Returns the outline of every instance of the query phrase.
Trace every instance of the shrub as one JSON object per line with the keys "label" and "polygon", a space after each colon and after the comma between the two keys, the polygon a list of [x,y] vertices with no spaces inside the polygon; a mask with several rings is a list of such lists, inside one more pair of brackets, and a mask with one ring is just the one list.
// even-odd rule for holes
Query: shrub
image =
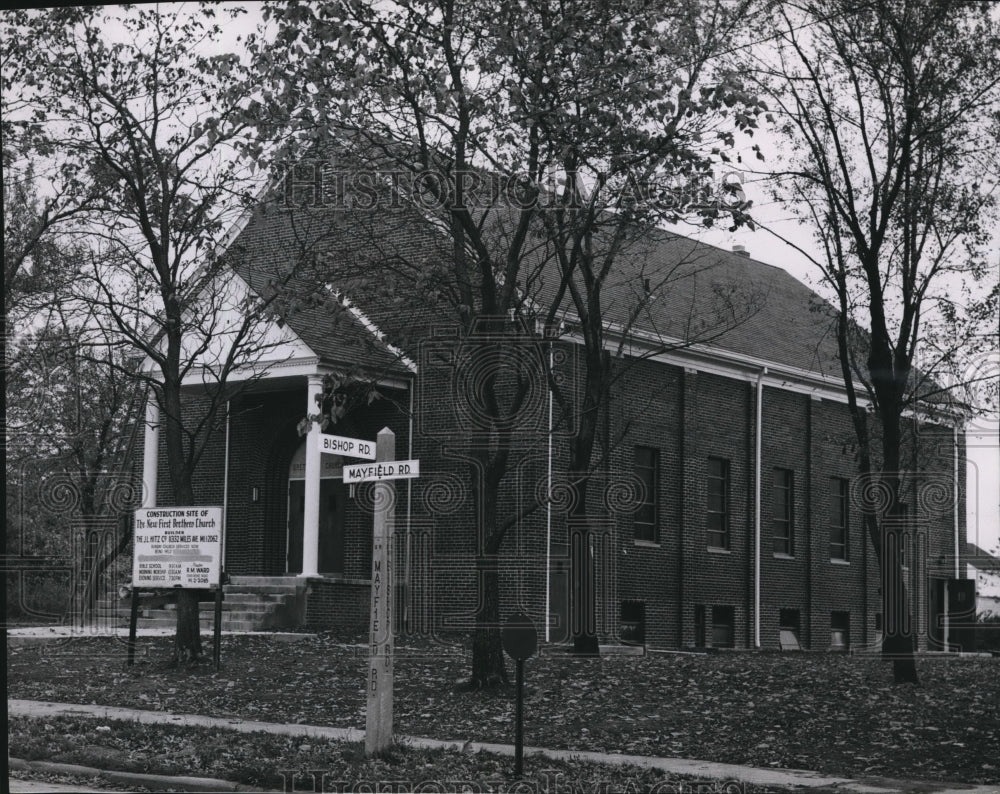
{"label": "shrub", "polygon": [[996,651],[1000,652],[1000,615],[992,614],[988,614],[979,616],[976,628],[976,649],[979,651]]}

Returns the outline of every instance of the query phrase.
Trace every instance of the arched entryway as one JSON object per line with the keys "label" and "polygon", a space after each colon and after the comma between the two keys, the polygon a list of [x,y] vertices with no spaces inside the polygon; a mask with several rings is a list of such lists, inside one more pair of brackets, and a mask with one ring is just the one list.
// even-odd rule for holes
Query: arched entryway
{"label": "arched entryway", "polygon": [[[321,458],[319,528],[318,573],[329,575],[342,575],[344,570],[344,516],[347,496],[343,481],[343,459],[339,456],[324,454]],[[288,573],[300,573],[302,569],[303,543],[303,523],[305,496],[305,452],[306,444],[304,440],[293,456],[288,470],[288,511],[286,557],[286,569]]]}

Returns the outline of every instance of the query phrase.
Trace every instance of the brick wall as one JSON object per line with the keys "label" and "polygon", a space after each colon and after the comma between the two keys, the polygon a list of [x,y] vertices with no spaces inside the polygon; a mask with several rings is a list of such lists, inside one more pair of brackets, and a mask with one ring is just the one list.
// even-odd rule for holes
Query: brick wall
{"label": "brick wall", "polygon": [[[613,386],[613,403],[602,418],[593,460],[607,456],[607,467],[592,474],[588,498],[596,555],[598,632],[603,641],[616,641],[623,604],[642,605],[646,645],[655,648],[687,647],[711,639],[712,612],[732,611],[734,646],[754,646],[754,487],[755,383],[648,361],[630,362]],[[856,648],[876,640],[876,614],[881,612],[878,566],[854,499],[849,510],[847,560],[830,558],[830,478],[856,478],[853,429],[845,405],[777,388],[763,388],[761,512],[761,647],[777,650],[781,614],[797,613],[801,646],[822,652],[831,646],[831,615],[847,612],[851,645]],[[466,632],[473,626],[480,596],[475,567],[478,518],[471,478],[486,475],[482,460],[468,444],[468,417],[456,409],[456,383],[442,372],[419,383],[412,452],[409,448],[408,393],[394,392],[361,409],[335,429],[338,434],[372,438],[386,424],[397,432],[397,456],[421,459],[421,479],[397,483],[397,583],[401,585],[409,562],[410,592],[408,621],[399,628],[416,634]],[[230,468],[226,565],[230,574],[276,574],[285,572],[288,466],[301,441],[295,427],[305,410],[305,383],[297,389],[246,395],[233,401],[230,420]],[[567,503],[556,501],[550,512],[537,502],[546,495],[548,436],[530,423],[520,433],[492,516],[502,522],[523,511],[508,531],[497,563],[501,585],[501,619],[515,609],[527,611],[544,635],[547,552],[552,554],[550,619],[555,621],[568,597]],[[920,647],[927,647],[923,629],[931,614],[926,577],[952,575],[953,526],[949,490],[954,460],[950,428],[910,423],[906,451],[909,470],[924,472],[907,480],[904,497],[913,503],[918,554],[910,568]],[[635,506],[616,499],[634,478],[636,445],[658,450],[658,521],[654,540],[635,539]],[[369,578],[372,518],[370,486],[358,486],[345,511],[345,578],[362,583]],[[318,583],[309,601],[309,620],[319,625],[359,627],[368,608],[364,585]],[[728,462],[728,543],[725,549],[709,548],[706,527],[708,458]],[[774,553],[774,471],[791,471],[793,486],[793,554]],[[197,470],[196,495],[201,504],[222,504],[224,430],[219,430]],[[552,451],[555,482],[566,479],[568,434],[556,434]],[[161,442],[160,503],[170,504],[171,491]],[[553,639],[566,639],[565,625],[553,622]],[[695,634],[697,614],[705,615],[704,638]],[[961,510],[960,549],[965,543],[964,514]],[[945,491],[931,499],[928,483]],[[202,406],[193,398],[187,403],[194,412]]]}
{"label": "brick wall", "polygon": [[[631,520],[619,517],[618,604],[637,601],[645,604],[645,639],[652,648],[695,645],[695,612],[702,607],[710,624],[712,607],[732,607],[734,618],[733,643],[738,647],[753,647],[753,523],[755,384],[646,362],[622,381],[616,405],[645,405],[649,393],[661,397],[657,409],[630,416],[628,410],[614,412],[624,433],[619,454],[612,456],[612,465],[627,473],[632,466],[635,444],[660,449],[660,522],[658,543],[635,542]],[[763,391],[761,486],[761,648],[777,650],[780,616],[797,612],[800,643],[806,648],[825,651],[831,647],[831,623],[834,613],[848,613],[851,647],[858,648],[876,640],[876,614],[881,612],[878,568],[855,497],[849,501],[847,561],[831,557],[831,479],[842,478],[853,484],[857,469],[853,432],[846,405],[766,386]],[[950,565],[953,530],[950,512],[920,504],[914,523],[918,546],[910,569],[914,619],[922,649],[929,612],[926,577]],[[914,503],[928,479],[949,491],[952,465],[951,429],[913,424],[907,446],[908,470],[924,472],[909,479]],[[729,548],[724,550],[710,549],[705,539],[706,469],[710,455],[729,462]],[[774,552],[774,471],[779,468],[792,472],[794,547],[792,555]],[[950,505],[950,494],[938,496]]]}
{"label": "brick wall", "polygon": [[369,583],[351,583],[320,579],[310,580],[306,596],[306,623],[307,627],[341,630],[351,632],[368,630],[369,626],[371,592]]}

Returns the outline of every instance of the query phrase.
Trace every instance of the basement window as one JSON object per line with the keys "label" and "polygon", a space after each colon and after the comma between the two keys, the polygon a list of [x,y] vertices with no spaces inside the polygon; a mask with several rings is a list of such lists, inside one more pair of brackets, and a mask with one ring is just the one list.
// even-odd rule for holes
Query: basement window
{"label": "basement window", "polygon": [[801,650],[800,639],[800,614],[798,609],[779,609],[779,646],[782,651],[796,651]]}
{"label": "basement window", "polygon": [[734,606],[712,606],[712,621],[711,646],[719,648],[734,648]]}
{"label": "basement window", "polygon": [[623,644],[634,645],[645,645],[645,603],[638,601],[625,601],[621,603],[620,640]]}
{"label": "basement window", "polygon": [[833,651],[846,652],[850,646],[850,613],[847,611],[833,611],[831,614],[831,645],[830,649]]}

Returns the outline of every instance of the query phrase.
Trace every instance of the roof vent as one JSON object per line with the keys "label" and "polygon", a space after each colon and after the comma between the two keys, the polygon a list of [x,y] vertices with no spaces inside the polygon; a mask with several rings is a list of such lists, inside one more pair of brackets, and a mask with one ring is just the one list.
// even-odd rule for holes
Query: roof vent
{"label": "roof vent", "polygon": [[750,255],[745,246],[741,244],[735,244],[732,248],[733,252],[741,256],[749,258]]}

